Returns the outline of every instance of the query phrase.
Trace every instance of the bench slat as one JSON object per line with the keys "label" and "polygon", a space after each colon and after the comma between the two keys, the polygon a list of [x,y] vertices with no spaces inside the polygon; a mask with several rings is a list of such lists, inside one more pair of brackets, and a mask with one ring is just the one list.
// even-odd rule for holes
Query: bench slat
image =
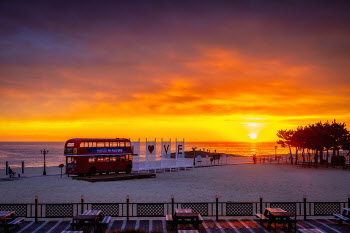
{"label": "bench slat", "polygon": [[298,229],[299,232],[304,233],[323,233],[325,232],[318,229],[314,229],[310,228],[312,229]]}
{"label": "bench slat", "polygon": [[17,218],[12,221],[7,224],[9,225],[16,225],[21,222],[24,221],[25,217],[20,217],[18,218]]}
{"label": "bench slat", "polygon": [[269,220],[269,218],[262,214],[258,213],[257,215],[256,213],[256,217],[257,217],[262,220]]}
{"label": "bench slat", "polygon": [[83,233],[83,231],[63,231],[60,233]]}
{"label": "bench slat", "polygon": [[200,222],[203,222],[204,221],[202,216],[199,214],[198,213],[198,218]]}
{"label": "bench slat", "polygon": [[339,214],[334,214],[332,215],[336,218],[339,218],[345,221],[350,221],[350,218],[347,217],[343,215]]}
{"label": "bench slat", "polygon": [[111,217],[112,216],[105,216],[101,222],[103,224],[109,224]]}

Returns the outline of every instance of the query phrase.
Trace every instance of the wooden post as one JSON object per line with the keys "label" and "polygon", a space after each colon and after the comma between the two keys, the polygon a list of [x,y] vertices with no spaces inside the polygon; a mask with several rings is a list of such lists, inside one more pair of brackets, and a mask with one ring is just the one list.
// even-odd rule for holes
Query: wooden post
{"label": "wooden post", "polygon": [[38,196],[35,196],[35,222],[39,221],[37,220],[38,216]]}
{"label": "wooden post", "polygon": [[260,212],[262,215],[263,211],[263,209],[262,211],[263,207],[263,202],[262,195],[260,195]]}
{"label": "wooden post", "polygon": [[127,221],[129,221],[129,195],[127,195]]}
{"label": "wooden post", "polygon": [[348,195],[348,208],[350,208],[350,195]]}
{"label": "wooden post", "polygon": [[81,214],[83,214],[84,210],[84,197],[82,194],[81,199]]}
{"label": "wooden post", "polygon": [[173,217],[174,213],[174,195],[171,196],[172,206],[172,212],[171,212]]}
{"label": "wooden post", "polygon": [[306,203],[306,196],[305,194],[303,198],[304,206],[304,221],[306,221],[307,217],[306,216],[307,212],[306,207],[307,206]]}
{"label": "wooden post", "polygon": [[24,161],[22,161],[22,174],[24,174]]}
{"label": "wooden post", "polygon": [[216,195],[216,221],[218,221],[218,211],[219,213],[218,206],[218,195]]}
{"label": "wooden post", "polygon": [[8,161],[6,161],[6,170],[5,168],[6,172],[6,176],[7,176],[9,172],[9,168]]}

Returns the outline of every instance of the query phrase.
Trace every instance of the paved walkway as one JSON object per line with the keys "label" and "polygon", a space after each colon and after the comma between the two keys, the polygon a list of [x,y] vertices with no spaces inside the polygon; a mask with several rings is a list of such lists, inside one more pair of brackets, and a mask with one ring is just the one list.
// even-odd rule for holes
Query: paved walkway
{"label": "paved walkway", "polygon": [[[260,225],[258,220],[250,219],[240,219],[220,220],[216,223],[215,218],[206,218],[204,222],[200,226],[199,233],[263,233],[274,232],[274,229],[266,230],[266,223],[262,226]],[[169,233],[175,233],[175,231],[169,228],[166,224],[164,220],[151,220],[141,219],[139,220],[131,220],[127,222],[126,220],[111,220],[111,221],[107,228],[107,232],[111,232],[116,230],[129,229],[139,229],[147,232],[158,231]],[[40,221],[36,223],[33,221],[26,221],[20,224],[19,231],[13,230],[10,232],[25,233],[59,233],[64,230],[72,230],[68,220],[62,221]],[[350,232],[350,224],[346,224],[339,225],[335,219],[311,219],[307,221],[303,221],[299,220],[298,225],[298,229],[304,228],[321,230],[322,232],[333,233],[346,233]],[[281,224],[277,224],[277,232],[279,233],[283,232],[290,233],[294,232],[294,229],[289,229]],[[194,229],[191,225],[181,226],[179,224],[179,229]],[[1,228],[0,232],[3,232]]]}

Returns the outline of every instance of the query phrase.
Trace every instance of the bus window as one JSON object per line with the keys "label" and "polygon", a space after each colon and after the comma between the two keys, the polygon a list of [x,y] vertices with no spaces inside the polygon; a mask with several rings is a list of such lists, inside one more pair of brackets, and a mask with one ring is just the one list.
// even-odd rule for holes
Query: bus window
{"label": "bus window", "polygon": [[119,146],[121,147],[125,147],[125,143],[123,142],[119,142]]}
{"label": "bus window", "polygon": [[118,161],[125,161],[126,160],[126,156],[120,156],[118,159]]}
{"label": "bus window", "polygon": [[97,147],[104,147],[104,142],[97,142]]}
{"label": "bus window", "polygon": [[85,147],[85,142],[81,142],[80,145],[80,147]]}
{"label": "bus window", "polygon": [[105,158],[103,157],[98,157],[97,160],[97,162],[104,162]]}
{"label": "bus window", "polygon": [[74,147],[74,143],[67,143],[67,147]]}
{"label": "bus window", "polygon": [[74,157],[67,157],[67,163],[73,163],[74,161]]}
{"label": "bus window", "polygon": [[105,162],[109,162],[110,160],[109,156],[108,158],[107,156],[105,159]]}
{"label": "bus window", "polygon": [[128,147],[130,147],[130,142],[125,142],[125,146]]}
{"label": "bus window", "polygon": [[117,160],[117,158],[115,157],[110,157],[110,161],[112,162],[116,162]]}
{"label": "bus window", "polygon": [[105,142],[105,147],[110,147],[110,142]]}
{"label": "bus window", "polygon": [[88,147],[93,147],[92,142],[88,142]]}
{"label": "bus window", "polygon": [[96,142],[92,142],[92,147],[96,147]]}
{"label": "bus window", "polygon": [[112,146],[110,147],[118,147],[118,143],[116,142],[112,142]]}
{"label": "bus window", "polygon": [[131,161],[132,161],[132,155],[130,155],[132,154],[128,155],[128,160]]}
{"label": "bus window", "polygon": [[89,163],[95,163],[96,162],[96,158],[94,157],[89,157]]}

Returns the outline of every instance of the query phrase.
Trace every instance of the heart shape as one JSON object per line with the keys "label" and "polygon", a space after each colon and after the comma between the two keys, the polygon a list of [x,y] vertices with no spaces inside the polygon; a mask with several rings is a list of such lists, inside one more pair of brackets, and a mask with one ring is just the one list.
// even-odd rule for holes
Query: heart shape
{"label": "heart shape", "polygon": [[154,145],[148,145],[148,149],[151,154],[154,150]]}

